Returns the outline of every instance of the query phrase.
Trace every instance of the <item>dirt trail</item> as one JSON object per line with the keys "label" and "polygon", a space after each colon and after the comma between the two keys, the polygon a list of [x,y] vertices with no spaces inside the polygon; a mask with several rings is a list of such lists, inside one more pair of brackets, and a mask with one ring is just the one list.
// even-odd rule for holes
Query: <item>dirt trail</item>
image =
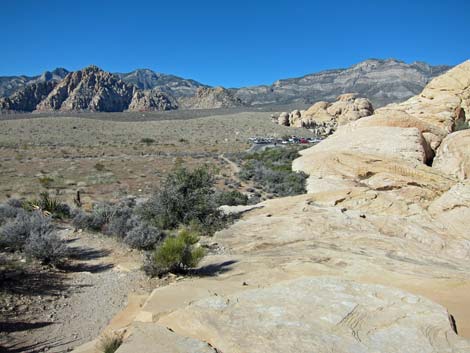
{"label": "dirt trail", "polygon": [[7,324],[3,323],[2,331],[7,335],[4,344],[8,352],[67,352],[80,345],[97,337],[100,332],[117,313],[125,307],[129,293],[146,294],[158,285],[157,280],[149,280],[140,269],[142,261],[140,254],[127,248],[113,239],[98,235],[78,233],[66,229],[61,231],[62,236],[67,240],[74,257],[67,266],[56,274],[55,283],[50,283],[49,290],[40,291],[41,294],[33,292],[26,308],[15,306],[13,310],[24,309],[11,314]]}

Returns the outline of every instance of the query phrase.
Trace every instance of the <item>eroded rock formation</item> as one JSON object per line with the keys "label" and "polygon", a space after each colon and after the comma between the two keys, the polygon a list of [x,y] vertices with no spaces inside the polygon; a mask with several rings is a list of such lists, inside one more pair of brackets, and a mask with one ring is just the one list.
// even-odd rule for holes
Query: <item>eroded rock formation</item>
{"label": "eroded rock formation", "polygon": [[295,110],[288,114],[284,112],[279,115],[278,122],[280,125],[296,127],[304,127],[312,130],[319,135],[328,135],[334,132],[338,126],[344,125],[359,119],[373,114],[374,110],[370,101],[364,98],[358,98],[356,94],[351,93],[338,96],[337,101],[332,103],[322,101],[316,103],[306,110]]}
{"label": "eroded rock formation", "polygon": [[47,97],[37,105],[36,111],[91,111],[118,112],[127,109],[131,101],[134,91],[134,87],[123,82],[116,76],[102,70],[95,66],[89,66],[87,68],[68,74],[54,89]]}

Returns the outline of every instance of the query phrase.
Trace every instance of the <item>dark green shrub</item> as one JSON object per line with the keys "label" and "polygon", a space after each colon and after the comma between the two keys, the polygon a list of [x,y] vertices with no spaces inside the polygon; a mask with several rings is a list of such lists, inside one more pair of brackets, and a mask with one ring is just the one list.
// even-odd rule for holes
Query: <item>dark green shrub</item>
{"label": "dark green shrub", "polygon": [[260,187],[266,192],[279,196],[287,196],[301,194],[306,192],[305,188],[307,176],[304,172],[295,172],[291,170],[292,161],[299,156],[297,148],[275,148],[251,154],[245,156],[239,175],[241,179],[254,181],[255,185]]}
{"label": "dark green shrub", "polygon": [[143,138],[142,137],[141,142],[148,145],[155,143],[155,140],[151,138]]}
{"label": "dark green shrub", "polygon": [[205,254],[205,250],[197,245],[199,238],[199,233],[189,227],[182,227],[176,236],[167,237],[164,241],[153,253],[150,258],[150,261],[144,269],[148,274],[153,276],[157,275],[161,275],[168,272],[180,273],[185,272],[190,269],[196,267]]}
{"label": "dark green shrub", "polygon": [[248,196],[236,190],[231,190],[233,191],[220,191],[215,193],[215,201],[218,206],[226,205],[230,206],[241,205],[247,205],[248,203]]}
{"label": "dark green shrub", "polygon": [[179,167],[168,175],[162,186],[139,210],[144,219],[154,224],[161,229],[173,229],[177,227],[181,224],[189,224],[194,221],[204,224],[208,223],[212,218],[221,218],[221,214],[218,209],[214,196],[214,177],[207,167],[201,167],[191,171],[183,167]]}

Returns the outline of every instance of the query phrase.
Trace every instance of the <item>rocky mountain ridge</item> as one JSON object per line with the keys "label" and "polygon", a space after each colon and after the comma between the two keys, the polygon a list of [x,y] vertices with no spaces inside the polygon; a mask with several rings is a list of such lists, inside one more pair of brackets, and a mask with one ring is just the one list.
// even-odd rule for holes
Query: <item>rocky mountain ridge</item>
{"label": "rocky mountain ridge", "polygon": [[390,103],[399,102],[418,94],[431,79],[447,71],[451,67],[446,65],[432,66],[423,62],[415,62],[410,64],[394,59],[381,60],[377,59],[369,59],[345,69],[327,70],[297,78],[279,80],[272,84],[235,89],[236,96],[251,105],[300,103],[307,104],[312,104],[318,101],[331,101],[341,94],[350,93],[355,93],[370,100],[376,108]]}
{"label": "rocky mountain ridge", "polygon": [[[352,92],[369,99],[376,108],[388,103],[402,101],[420,92],[427,82],[436,76],[448,70],[450,66],[433,66],[420,62],[409,64],[393,59],[384,60],[370,59],[345,69],[327,70],[297,78],[279,80],[271,85],[266,85],[228,89],[208,86],[194,80],[186,79],[173,75],[162,74],[146,69],[140,69],[127,73],[115,73],[116,77],[129,85],[135,86],[137,90],[160,92],[170,101],[176,102],[178,107],[187,109],[231,107],[246,105],[250,106],[271,105],[302,104],[306,105],[323,100],[330,101],[342,94]],[[8,77],[0,77],[0,96],[8,97],[19,90],[23,90],[30,84],[49,81],[58,82],[65,78],[68,73],[66,69],[58,69],[33,77],[20,76]],[[115,107],[110,107],[106,104],[108,111],[121,111],[123,104],[119,104]],[[175,104],[156,105],[173,109]],[[141,105],[142,101],[137,105],[143,110],[147,109]],[[28,104],[19,104],[18,107],[24,107]],[[148,97],[150,93],[139,94]],[[25,96],[30,90],[19,95]],[[150,110],[159,108],[149,106]]]}

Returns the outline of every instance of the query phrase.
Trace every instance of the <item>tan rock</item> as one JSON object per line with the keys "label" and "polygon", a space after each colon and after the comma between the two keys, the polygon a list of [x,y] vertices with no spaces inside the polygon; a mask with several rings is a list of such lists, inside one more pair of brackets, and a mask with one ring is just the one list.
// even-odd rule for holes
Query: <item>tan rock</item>
{"label": "tan rock", "polygon": [[447,174],[454,176],[461,180],[469,179],[470,175],[470,129],[468,130],[458,131],[447,136],[442,142],[438,150],[435,158],[433,162],[433,167]]}
{"label": "tan rock", "polygon": [[283,282],[264,288],[250,290],[228,296],[213,296],[193,303],[186,308],[177,311],[160,319],[159,323],[171,328],[181,336],[197,337],[209,343],[219,351],[227,353],[304,352],[403,352],[404,347],[411,352],[463,352],[470,349],[470,343],[460,338],[452,331],[446,309],[428,300],[393,289],[375,285],[365,285],[330,277],[304,278]]}

